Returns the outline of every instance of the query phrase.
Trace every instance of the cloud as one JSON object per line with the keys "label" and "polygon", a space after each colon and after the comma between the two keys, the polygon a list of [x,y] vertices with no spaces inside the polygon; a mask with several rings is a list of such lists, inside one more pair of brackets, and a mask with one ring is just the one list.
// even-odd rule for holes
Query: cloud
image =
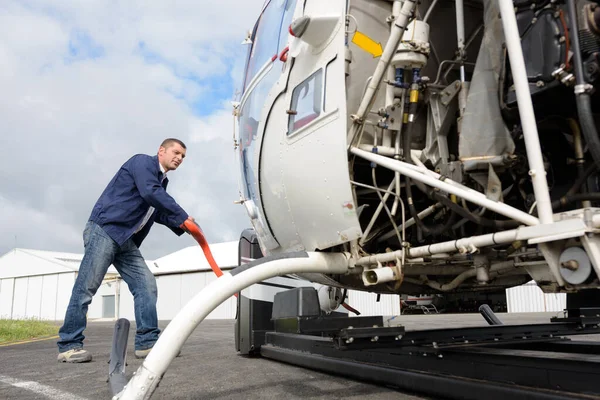
{"label": "cloud", "polygon": [[[262,2],[234,0],[214,2],[192,0],[170,3],[135,1],[121,2],[60,0],[46,1],[5,1],[0,3],[0,143],[3,154],[0,174],[3,184],[0,192],[0,255],[11,249],[16,235],[20,247],[62,251],[82,252],[81,232],[97,198],[122,163],[135,153],[154,154],[164,137],[178,137],[188,144],[188,156],[180,168],[171,174],[169,192],[200,223],[210,242],[235,240],[249,223],[242,206],[233,204],[238,198],[238,167],[233,154],[231,100],[239,87],[247,48],[240,44],[262,9]],[[148,259],[156,258],[194,243],[190,237],[177,237],[165,228],[156,225],[141,249]]]}

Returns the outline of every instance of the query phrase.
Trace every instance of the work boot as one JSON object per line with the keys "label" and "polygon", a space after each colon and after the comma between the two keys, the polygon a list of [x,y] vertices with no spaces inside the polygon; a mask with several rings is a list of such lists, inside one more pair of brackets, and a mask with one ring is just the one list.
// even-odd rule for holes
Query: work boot
{"label": "work boot", "polygon": [[[148,348],[148,349],[139,350],[135,350],[135,357],[138,359],[145,359],[146,357],[150,352],[152,348]],[[180,350],[177,355],[176,357],[179,357],[181,354],[181,350]]]}
{"label": "work boot", "polygon": [[92,361],[92,355],[87,351],[80,348],[75,348],[58,354],[58,362],[81,363],[88,362]]}

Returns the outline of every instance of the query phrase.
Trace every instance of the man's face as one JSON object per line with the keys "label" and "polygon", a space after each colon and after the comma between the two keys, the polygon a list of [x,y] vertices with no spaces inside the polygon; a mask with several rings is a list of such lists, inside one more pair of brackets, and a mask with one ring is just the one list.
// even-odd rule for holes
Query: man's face
{"label": "man's face", "polygon": [[168,146],[168,148],[162,147],[159,148],[158,157],[160,163],[166,171],[175,170],[182,163],[184,158],[186,154],[186,150],[182,146],[177,143],[173,143]]}

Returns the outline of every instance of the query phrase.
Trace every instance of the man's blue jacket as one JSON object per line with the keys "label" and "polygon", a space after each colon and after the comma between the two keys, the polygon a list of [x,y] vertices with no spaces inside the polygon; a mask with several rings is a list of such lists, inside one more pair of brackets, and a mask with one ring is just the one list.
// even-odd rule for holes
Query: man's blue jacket
{"label": "man's blue jacket", "polygon": [[[188,218],[187,214],[166,191],[168,181],[166,177],[161,184],[162,173],[159,166],[158,157],[141,154],[137,154],[124,163],[105,189],[92,210],[90,220],[100,225],[111,238],[121,247],[129,238],[133,238],[135,244],[139,247],[147,235],[154,221],[168,227],[178,235],[185,233],[179,226]],[[142,230],[135,232],[151,205],[156,209]]]}

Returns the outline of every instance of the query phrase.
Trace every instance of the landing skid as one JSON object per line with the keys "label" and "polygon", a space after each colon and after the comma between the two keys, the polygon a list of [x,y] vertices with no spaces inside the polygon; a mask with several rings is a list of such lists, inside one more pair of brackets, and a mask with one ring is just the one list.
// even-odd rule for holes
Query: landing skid
{"label": "landing skid", "polygon": [[260,355],[267,358],[333,374],[445,398],[470,399],[518,398],[537,399],[579,399],[600,398],[600,342],[572,341],[568,336],[600,333],[600,308],[569,310],[566,318],[552,318],[550,323],[527,325],[504,325],[489,308],[482,308],[481,312],[490,325],[469,328],[437,329],[407,331],[401,326],[383,327],[383,317],[346,317],[330,318],[319,316],[287,318],[274,318],[275,331],[266,332],[264,344],[260,346]]}

